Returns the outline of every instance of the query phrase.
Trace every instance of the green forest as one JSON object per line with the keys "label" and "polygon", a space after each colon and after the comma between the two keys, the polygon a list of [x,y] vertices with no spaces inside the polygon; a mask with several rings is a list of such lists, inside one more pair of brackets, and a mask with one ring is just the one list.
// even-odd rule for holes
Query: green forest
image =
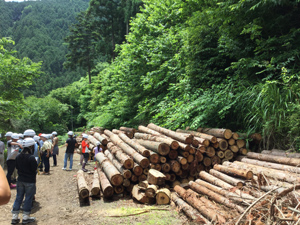
{"label": "green forest", "polygon": [[[189,127],[194,130],[200,127],[220,127],[247,133],[260,132],[263,136],[262,148],[300,149],[300,101],[300,61],[299,55],[300,47],[300,5],[299,0],[231,0],[224,1],[214,0],[126,0],[89,0],[44,0],[36,2],[8,3],[0,0],[0,77],[0,90],[4,90],[0,95],[0,131],[4,131],[9,127],[17,131],[22,131],[26,128],[47,132],[55,130],[60,133],[98,126],[110,129],[122,126],[133,127],[151,122],[170,129]],[[24,71],[20,73],[20,66]]]}

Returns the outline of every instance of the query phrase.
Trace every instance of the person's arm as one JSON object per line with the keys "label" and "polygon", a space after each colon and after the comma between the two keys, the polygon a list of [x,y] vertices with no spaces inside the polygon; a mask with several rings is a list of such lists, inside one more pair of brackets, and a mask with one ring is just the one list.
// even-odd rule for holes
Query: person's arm
{"label": "person's arm", "polygon": [[8,203],[11,197],[11,193],[9,185],[7,181],[6,175],[5,174],[1,166],[0,167],[0,205],[3,205]]}

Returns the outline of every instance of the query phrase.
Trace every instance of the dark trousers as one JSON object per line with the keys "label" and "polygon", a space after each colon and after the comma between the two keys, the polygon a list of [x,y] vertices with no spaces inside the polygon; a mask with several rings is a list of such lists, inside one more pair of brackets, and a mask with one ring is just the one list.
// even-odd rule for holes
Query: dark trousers
{"label": "dark trousers", "polygon": [[57,158],[56,154],[51,155],[53,156],[53,165],[56,166],[57,166]]}
{"label": "dark trousers", "polygon": [[45,170],[44,170],[47,174],[49,172],[50,168],[49,157],[47,157],[47,152],[45,151],[42,156],[42,159],[44,164]]}
{"label": "dark trousers", "polygon": [[7,160],[7,179],[9,184],[11,184],[11,177],[15,169],[16,165],[16,161],[14,160]]}

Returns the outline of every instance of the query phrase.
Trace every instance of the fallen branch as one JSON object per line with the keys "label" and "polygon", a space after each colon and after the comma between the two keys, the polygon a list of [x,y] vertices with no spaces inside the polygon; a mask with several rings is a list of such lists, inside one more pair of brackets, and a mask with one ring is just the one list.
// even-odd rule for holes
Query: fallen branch
{"label": "fallen branch", "polygon": [[118,215],[104,216],[107,217],[125,217],[138,215],[150,212],[155,210],[162,211],[170,211],[170,209],[150,209],[136,213],[124,215]]}

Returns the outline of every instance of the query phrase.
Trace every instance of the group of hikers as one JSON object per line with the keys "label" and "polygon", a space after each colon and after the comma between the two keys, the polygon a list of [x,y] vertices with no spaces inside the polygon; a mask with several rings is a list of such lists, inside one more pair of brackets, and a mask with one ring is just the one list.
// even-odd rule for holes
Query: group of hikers
{"label": "group of hikers", "polygon": [[[53,132],[50,134],[42,134],[36,135],[35,131],[31,129],[26,129],[23,134],[8,132],[4,135],[7,141],[6,145],[7,153],[6,160],[4,157],[5,144],[0,140],[0,177],[2,178],[0,186],[0,205],[5,204],[7,200],[8,195],[10,199],[10,189],[16,188],[17,192],[12,211],[12,219],[11,224],[16,224],[20,222],[19,213],[21,209],[23,212],[22,224],[27,224],[35,221],[35,218],[30,216],[32,206],[35,198],[36,188],[36,177],[37,173],[42,172],[43,175],[49,175],[50,167],[50,157],[53,157],[53,166],[57,166],[57,156],[59,152],[57,132]],[[66,142],[67,149],[65,155],[64,165],[63,169],[65,169],[67,165],[67,159],[70,158],[70,165],[69,170],[72,170],[73,155],[77,141],[73,136],[73,132],[69,130],[68,135],[69,137]],[[6,162],[7,172],[5,182],[3,181],[4,173],[3,169],[5,160]]]}

